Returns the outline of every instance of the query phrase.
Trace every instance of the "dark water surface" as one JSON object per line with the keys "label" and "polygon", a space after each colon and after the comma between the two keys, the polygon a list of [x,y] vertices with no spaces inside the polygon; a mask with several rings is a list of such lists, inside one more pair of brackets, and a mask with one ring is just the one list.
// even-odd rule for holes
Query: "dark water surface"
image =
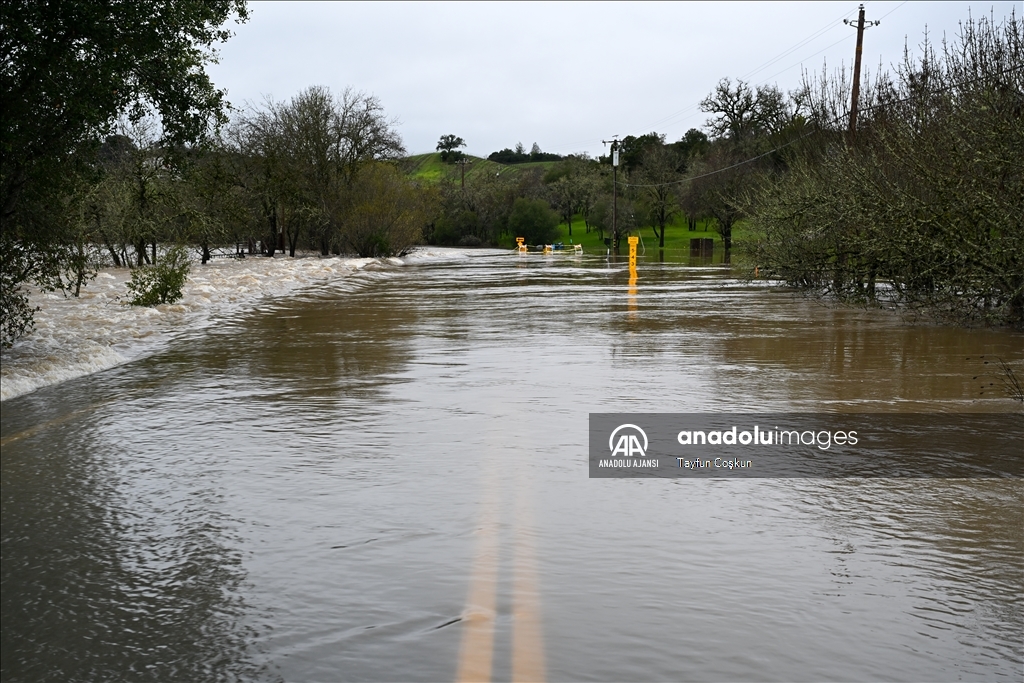
{"label": "dark water surface", "polygon": [[731,278],[728,270],[642,263],[635,287],[623,267],[597,259],[475,252],[402,267],[381,266],[180,337],[159,355],[2,403],[2,676],[4,681],[449,680],[464,678],[579,680],[1021,680],[1024,675],[1024,488],[1019,480],[590,480],[587,475],[587,417],[589,412],[947,412],[1012,410],[989,360],[1024,357],[1022,337],[1008,332],[905,325],[888,313],[837,309]]}

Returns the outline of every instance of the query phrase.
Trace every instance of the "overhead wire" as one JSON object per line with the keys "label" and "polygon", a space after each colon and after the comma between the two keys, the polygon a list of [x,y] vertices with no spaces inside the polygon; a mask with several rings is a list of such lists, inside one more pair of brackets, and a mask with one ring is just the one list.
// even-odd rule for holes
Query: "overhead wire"
{"label": "overhead wire", "polygon": [[[646,188],[662,187],[690,182],[728,171],[753,162],[775,153],[815,134],[822,132],[821,126],[815,126],[811,130],[796,138],[758,155],[719,169],[699,175],[663,183],[647,184],[636,184],[616,181],[616,185],[623,187]],[[864,113],[883,107],[904,103],[922,95],[932,95],[942,93],[957,87],[967,86],[987,79],[1018,71],[1018,69],[1010,68],[995,74],[981,76],[977,78],[952,84],[926,92],[887,102],[862,108],[859,112]],[[823,125],[834,125],[849,114],[841,114],[828,121]]]}
{"label": "overhead wire", "polygon": [[[738,78],[743,80],[752,76],[775,64],[782,59],[841,25],[842,21],[858,11],[849,10],[837,18],[829,22],[792,46]],[[689,105],[652,123],[643,130],[654,129],[658,126],[678,122],[673,120],[680,116],[687,114],[680,120],[684,120],[694,113],[701,103],[697,102]],[[809,59],[822,53],[849,39],[845,37],[824,47],[779,71],[759,81],[756,85],[762,85]],[[554,150],[563,150],[568,149],[577,144],[596,144],[596,140],[582,140],[575,143],[557,146]],[[904,1],[882,16],[879,20],[884,19],[905,5],[909,0]],[[643,133],[635,131],[631,134],[639,135]]]}
{"label": "overhead wire", "polygon": [[[839,26],[842,21],[856,10],[851,10],[828,23],[791,47],[738,78],[742,80],[749,78],[772,65],[828,32]],[[699,103],[694,103],[650,124],[647,128],[653,128],[666,123],[674,119],[679,115],[691,112],[699,107]],[[846,39],[844,38],[803,59],[808,59]],[[790,69],[794,64],[762,81],[760,84]]]}

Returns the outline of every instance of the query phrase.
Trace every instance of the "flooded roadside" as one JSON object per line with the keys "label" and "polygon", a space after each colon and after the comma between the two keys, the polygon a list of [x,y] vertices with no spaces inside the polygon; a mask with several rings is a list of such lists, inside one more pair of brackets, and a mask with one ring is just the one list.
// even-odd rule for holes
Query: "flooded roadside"
{"label": "flooded roadside", "polygon": [[956,480],[599,481],[586,478],[587,415],[591,412],[955,412],[1012,410],[1008,400],[987,391],[985,355],[1020,361],[1020,334],[907,325],[887,313],[837,309],[730,277],[729,270],[643,262],[633,288],[623,265],[592,257],[520,257],[482,251],[336,277],[179,333],[155,354],[3,402],[3,671],[5,680],[446,680],[483,673],[498,681],[541,673],[551,680],[960,680],[1020,680],[1024,543],[1021,482]]}

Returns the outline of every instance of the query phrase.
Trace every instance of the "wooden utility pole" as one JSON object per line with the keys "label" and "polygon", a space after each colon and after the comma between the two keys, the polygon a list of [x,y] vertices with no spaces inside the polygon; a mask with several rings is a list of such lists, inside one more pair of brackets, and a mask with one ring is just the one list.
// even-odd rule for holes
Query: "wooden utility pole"
{"label": "wooden utility pole", "polygon": [[461,167],[461,186],[464,191],[465,188],[465,169],[466,165],[473,162],[469,160],[464,158],[454,162]]}
{"label": "wooden utility pole", "polygon": [[619,151],[620,143],[616,134],[611,141],[601,141],[605,144],[611,144],[611,155],[613,170],[613,215],[612,238],[612,249],[617,255],[618,251],[618,246],[619,236],[617,228],[617,167],[619,163]]}
{"label": "wooden utility pole", "polygon": [[[861,65],[863,36],[865,28],[879,25],[881,21],[865,21],[865,10],[862,3],[859,7],[859,16],[856,24],[857,36],[851,102],[849,126],[849,134],[851,138],[855,135],[858,110]],[[844,19],[844,23],[853,26],[851,21]]]}

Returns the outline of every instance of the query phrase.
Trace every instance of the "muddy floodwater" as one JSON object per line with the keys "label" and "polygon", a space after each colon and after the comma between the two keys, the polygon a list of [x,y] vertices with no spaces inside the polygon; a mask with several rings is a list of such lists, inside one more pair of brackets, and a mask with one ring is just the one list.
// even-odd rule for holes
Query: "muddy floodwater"
{"label": "muddy floodwater", "polygon": [[2,671],[3,681],[450,681],[454,680],[719,681],[1020,681],[1024,675],[1024,489],[1020,479],[590,479],[587,468],[588,413],[1003,412],[1020,408],[1005,397],[995,360],[1024,361],[1024,337],[1011,332],[909,325],[890,312],[834,308],[736,276],[727,268],[641,261],[633,283],[625,265],[600,257],[453,251],[402,263],[369,263],[279,295],[254,299],[177,330],[121,364],[6,399],[2,405]]}

